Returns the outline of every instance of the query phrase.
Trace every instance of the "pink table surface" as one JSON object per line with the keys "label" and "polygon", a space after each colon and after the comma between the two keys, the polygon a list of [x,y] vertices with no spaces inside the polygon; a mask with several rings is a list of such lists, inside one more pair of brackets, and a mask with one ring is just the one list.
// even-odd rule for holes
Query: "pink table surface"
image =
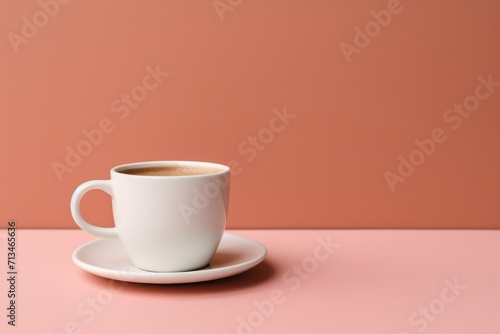
{"label": "pink table surface", "polygon": [[[500,231],[362,230],[236,230],[228,232],[256,239],[268,248],[268,257],[259,266],[247,272],[233,277],[211,282],[177,285],[122,284],[88,274],[73,264],[71,257],[73,249],[95,237],[78,230],[17,230],[18,246],[17,327],[7,326],[7,282],[4,278],[0,284],[0,302],[3,314],[0,318],[0,333],[229,333],[380,333],[388,334],[439,333],[456,334],[461,333],[500,334]],[[7,277],[5,231],[1,230],[0,246],[1,269]]]}

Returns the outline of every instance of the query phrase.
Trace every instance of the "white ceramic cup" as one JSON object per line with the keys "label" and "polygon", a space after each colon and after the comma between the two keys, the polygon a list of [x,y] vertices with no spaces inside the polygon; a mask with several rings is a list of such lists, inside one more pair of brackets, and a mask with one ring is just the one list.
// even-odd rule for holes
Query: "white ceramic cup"
{"label": "white ceramic cup", "polygon": [[[166,272],[195,270],[207,266],[215,253],[224,232],[229,202],[230,168],[219,164],[204,162],[182,161],[156,161],[127,164],[111,168],[111,180],[97,180],[85,182],[76,189],[71,200],[71,214],[80,228],[96,236],[107,238],[119,238],[134,266],[147,271]],[[115,227],[109,228],[94,226],[87,222],[80,213],[80,201],[84,194],[92,189],[99,189],[111,195]],[[192,167],[206,169],[218,169],[216,173],[209,174],[180,176],[150,176],[126,174],[121,172],[128,169],[159,166]]]}

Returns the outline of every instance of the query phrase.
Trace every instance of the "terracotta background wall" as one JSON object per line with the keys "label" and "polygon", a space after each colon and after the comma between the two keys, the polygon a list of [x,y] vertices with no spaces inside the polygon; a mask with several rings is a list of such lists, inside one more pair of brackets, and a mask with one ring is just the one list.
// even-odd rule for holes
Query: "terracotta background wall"
{"label": "terracotta background wall", "polygon": [[[21,227],[76,227],[69,213],[69,199],[75,187],[86,180],[107,178],[110,167],[127,162],[163,159],[205,160],[232,164],[234,169],[229,227],[255,228],[308,227],[398,227],[405,228],[500,227],[500,45],[500,3],[496,1],[433,1],[429,0],[347,1],[251,1],[245,0],[187,1],[136,1],[26,0],[0,2],[0,107],[1,123],[0,224],[14,218]],[[110,198],[95,191],[86,198],[83,210],[89,221],[108,227],[111,223]]]}

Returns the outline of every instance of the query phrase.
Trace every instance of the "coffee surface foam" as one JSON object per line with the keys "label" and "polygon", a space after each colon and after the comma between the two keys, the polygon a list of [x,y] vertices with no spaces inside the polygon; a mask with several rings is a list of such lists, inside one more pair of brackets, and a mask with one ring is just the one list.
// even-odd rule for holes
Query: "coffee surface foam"
{"label": "coffee surface foam", "polygon": [[152,167],[131,168],[119,171],[120,173],[132,175],[153,176],[186,176],[199,175],[212,174],[223,171],[221,169],[211,168],[206,168],[187,166],[156,166]]}

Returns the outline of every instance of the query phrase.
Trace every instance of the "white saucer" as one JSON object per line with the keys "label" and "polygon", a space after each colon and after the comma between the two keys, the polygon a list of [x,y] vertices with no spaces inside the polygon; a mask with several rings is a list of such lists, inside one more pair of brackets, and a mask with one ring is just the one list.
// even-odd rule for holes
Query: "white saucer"
{"label": "white saucer", "polygon": [[256,266],[265,258],[267,251],[265,247],[257,241],[241,236],[225,233],[218,248],[216,253],[207,267],[199,270],[184,272],[152,272],[144,271],[133,266],[118,239],[99,239],[88,242],[75,250],[72,257],[73,261],[77,266],[90,273],[107,278],[130,282],[157,284],[172,284],[198,282],[218,279],[238,274]]}

